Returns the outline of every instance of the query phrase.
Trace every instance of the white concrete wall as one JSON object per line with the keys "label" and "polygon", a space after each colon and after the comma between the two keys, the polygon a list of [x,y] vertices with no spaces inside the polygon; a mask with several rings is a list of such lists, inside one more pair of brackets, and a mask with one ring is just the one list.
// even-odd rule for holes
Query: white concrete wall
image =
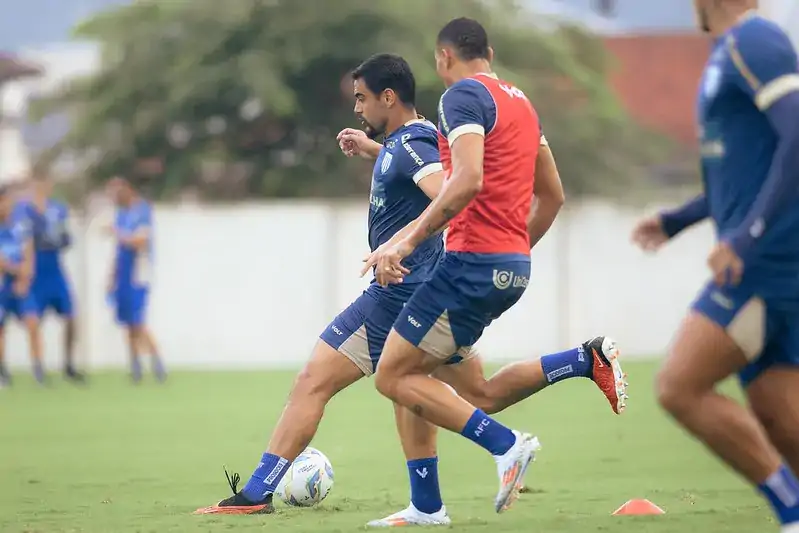
{"label": "white concrete wall", "polygon": [[[357,278],[361,260],[366,251],[366,205],[282,204],[277,203],[223,208],[201,207],[159,207],[156,212],[156,278],[150,312],[151,324],[170,366],[229,368],[295,366],[301,364],[329,319],[358,295],[367,281]],[[596,202],[571,208],[534,252],[532,282],[522,301],[489,329],[479,346],[486,357],[495,360],[520,358],[568,347],[598,333],[616,336],[628,355],[655,356],[662,354],[677,323],[706,276],[704,261],[712,239],[709,227],[705,225],[681,237],[659,256],[647,257],[629,245],[629,231],[640,212]],[[81,356],[93,367],[121,367],[127,362],[122,337],[103,298],[113,247],[103,229],[111,214],[107,212],[75,230],[76,245],[66,259],[73,278],[83,329]],[[21,331],[12,323],[7,349],[10,364],[27,366],[27,346]],[[61,349],[58,323],[50,319],[45,326],[48,365],[58,367]]]}

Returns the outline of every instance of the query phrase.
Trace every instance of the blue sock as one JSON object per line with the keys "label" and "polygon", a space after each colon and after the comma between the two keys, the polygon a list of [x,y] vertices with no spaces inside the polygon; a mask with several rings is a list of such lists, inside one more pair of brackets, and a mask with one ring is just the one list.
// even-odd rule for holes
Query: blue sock
{"label": "blue sock", "polygon": [[258,466],[241,492],[246,498],[252,502],[259,502],[263,500],[267,494],[274,493],[283,476],[284,476],[290,464],[288,460],[269,453],[264,453]]}
{"label": "blue sock", "polygon": [[45,375],[43,366],[42,362],[38,360],[34,360],[33,365],[33,374],[35,379],[39,384],[43,384],[45,380]]}
{"label": "blue sock", "polygon": [[136,382],[141,381],[142,377],[142,368],[140,358],[139,356],[134,356],[131,361],[131,373],[132,379]]}
{"label": "blue sock", "polygon": [[548,384],[553,384],[563,380],[575,377],[590,377],[592,368],[592,363],[591,358],[586,356],[584,348],[582,346],[564,352],[543,356],[541,360],[542,367]]}
{"label": "blue sock", "polygon": [[157,354],[152,354],[152,363],[153,371],[158,381],[162,382],[166,380],[166,372],[165,368],[161,359]]}
{"label": "blue sock", "polygon": [[783,465],[762,484],[758,486],[759,490],[771,505],[781,524],[787,524],[799,522],[799,480],[787,466]]}
{"label": "blue sock", "polygon": [[488,451],[493,455],[504,455],[515,444],[516,438],[512,431],[487,415],[483,411],[476,409],[461,432],[462,435],[471,440]]}
{"label": "blue sock", "polygon": [[442,508],[443,504],[440,493],[438,473],[438,457],[427,458],[412,460],[407,462],[409,472],[411,492],[411,501],[415,508],[424,513],[429,514],[437,512]]}

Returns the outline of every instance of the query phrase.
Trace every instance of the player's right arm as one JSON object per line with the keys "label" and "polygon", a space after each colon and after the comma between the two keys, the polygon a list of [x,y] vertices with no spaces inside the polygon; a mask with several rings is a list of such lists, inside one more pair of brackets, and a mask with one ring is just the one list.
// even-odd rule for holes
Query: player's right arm
{"label": "player's right arm", "polygon": [[659,213],[643,219],[636,224],[632,234],[632,241],[644,251],[653,252],[657,250],[677,234],[691,226],[709,217],[709,210],[706,198],[703,194],[696,197],[677,208]]}
{"label": "player's right arm", "polygon": [[542,133],[538,156],[536,161],[534,195],[531,211],[528,217],[527,226],[531,249],[540,241],[550,228],[558,214],[565,200],[565,196],[562,184],[554,157],[544,135]]}
{"label": "player's right arm", "polygon": [[369,138],[364,131],[351,128],[346,128],[337,135],[337,140],[342,151],[348,157],[360,156],[369,160],[376,160],[383,145]]}

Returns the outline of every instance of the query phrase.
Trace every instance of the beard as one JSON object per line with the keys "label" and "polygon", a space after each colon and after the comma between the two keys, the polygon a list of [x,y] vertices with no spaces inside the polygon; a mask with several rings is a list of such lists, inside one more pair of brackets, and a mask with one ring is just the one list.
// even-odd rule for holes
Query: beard
{"label": "beard", "polygon": [[385,132],[385,127],[381,128],[375,126],[369,123],[363,116],[358,116],[359,119],[363,127],[363,130],[369,139],[374,140]]}

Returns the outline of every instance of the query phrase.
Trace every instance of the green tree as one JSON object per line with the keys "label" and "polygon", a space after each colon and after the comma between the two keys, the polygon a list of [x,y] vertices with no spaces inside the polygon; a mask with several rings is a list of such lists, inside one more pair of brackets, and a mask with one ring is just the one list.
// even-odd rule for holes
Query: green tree
{"label": "green tree", "polygon": [[536,28],[536,20],[509,1],[454,0],[379,2],[372,0],[153,0],[142,1],[95,16],[76,29],[76,36],[100,42],[103,67],[95,74],[77,81],[31,108],[34,118],[65,111],[72,114],[73,126],[69,134],[43,157],[49,160],[67,152],[87,157],[90,183],[98,184],[115,173],[154,177],[155,194],[168,198],[188,188],[214,199],[232,199],[247,196],[344,196],[362,192],[369,179],[368,164],[343,158],[333,137],[342,127],[355,125],[348,72],[366,57],[380,51],[402,54],[414,67],[419,87],[419,111],[433,118],[443,88],[433,69],[434,36],[446,21],[457,16],[472,16],[487,24],[496,53],[495,71],[524,89],[541,114],[548,138],[555,150],[567,189],[572,192],[610,192],[629,183],[652,158],[652,137],[634,126],[624,115],[605,82],[606,60],[595,40],[573,29]]}

